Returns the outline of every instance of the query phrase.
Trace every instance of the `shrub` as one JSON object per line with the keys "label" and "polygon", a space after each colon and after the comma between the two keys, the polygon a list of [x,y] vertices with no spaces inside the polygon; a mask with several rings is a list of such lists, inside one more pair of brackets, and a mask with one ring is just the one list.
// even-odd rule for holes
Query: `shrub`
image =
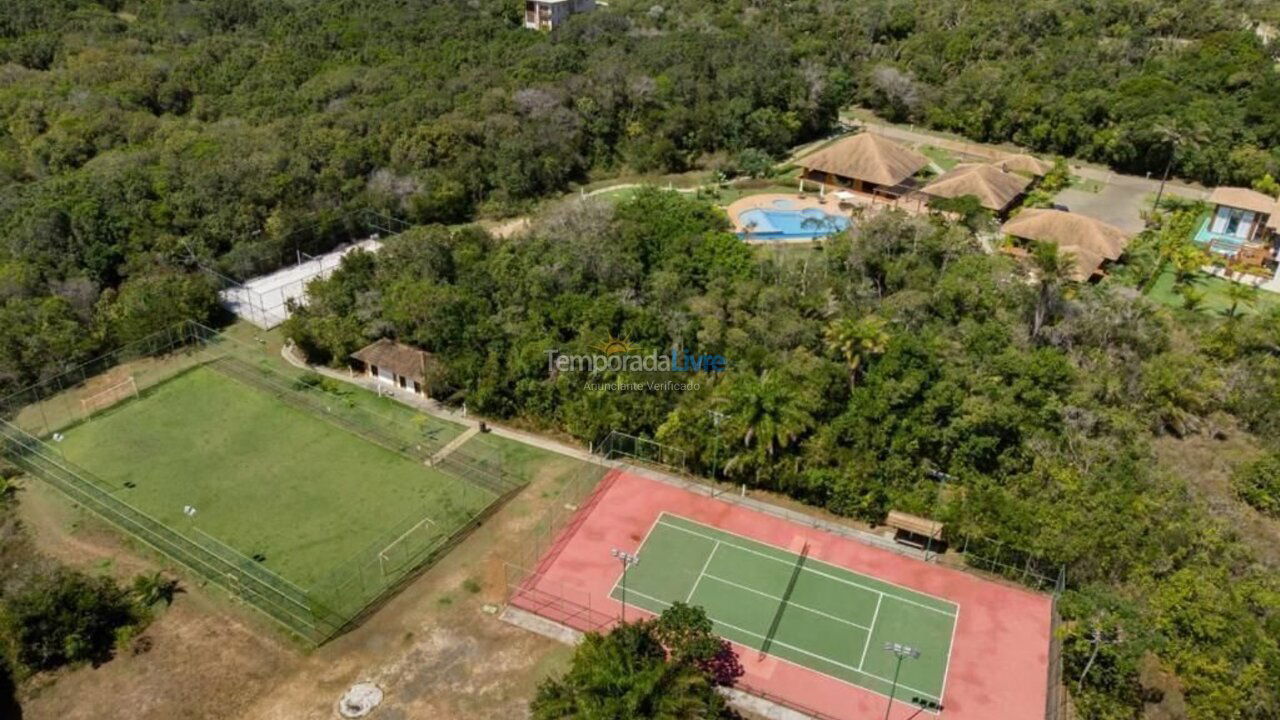
{"label": "shrub", "polygon": [[9,602],[5,612],[7,634],[15,646],[15,656],[18,662],[34,671],[50,670],[69,664],[88,661],[96,664],[110,660],[118,632],[138,621],[141,613],[132,600],[129,592],[107,577],[91,577],[71,570],[62,570],[37,580],[29,589]]}
{"label": "shrub", "polygon": [[1259,511],[1272,517],[1280,517],[1280,453],[1273,452],[1238,467],[1233,475],[1232,482],[1237,495],[1245,502]]}

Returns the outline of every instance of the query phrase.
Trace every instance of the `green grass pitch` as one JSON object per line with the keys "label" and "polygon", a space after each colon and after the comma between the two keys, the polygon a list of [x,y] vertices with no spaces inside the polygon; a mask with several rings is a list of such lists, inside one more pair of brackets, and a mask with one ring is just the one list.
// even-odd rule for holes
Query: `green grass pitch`
{"label": "green grass pitch", "polygon": [[[491,493],[388,450],[205,367],[198,367],[147,391],[141,398],[124,402],[67,431],[58,446],[67,458],[115,486],[118,497],[182,533],[195,537],[197,529],[249,556],[262,555],[265,567],[308,591],[337,567],[386,538],[388,530],[425,516],[434,519],[430,530],[445,536],[495,499]],[[197,509],[194,519],[182,513],[187,504]]]}
{"label": "green grass pitch", "polygon": [[[767,653],[790,662],[888,696],[897,658],[883,648],[888,642],[916,647],[921,656],[903,661],[896,695],[905,701],[915,697],[938,702],[942,694],[958,605],[832,565],[781,549],[670,514],[662,514],[637,553],[641,561],[627,573],[626,602],[658,614],[675,600],[704,608],[721,636],[752,650],[760,650],[777,622]],[[623,588],[616,584],[610,596],[621,600]]]}

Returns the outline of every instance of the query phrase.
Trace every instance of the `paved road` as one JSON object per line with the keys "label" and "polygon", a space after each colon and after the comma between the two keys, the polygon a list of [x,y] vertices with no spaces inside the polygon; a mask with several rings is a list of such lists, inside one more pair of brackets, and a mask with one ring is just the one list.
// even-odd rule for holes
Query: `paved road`
{"label": "paved road", "polygon": [[[923,143],[965,154],[996,159],[1010,152],[1030,152],[1010,146],[1005,148],[956,139],[930,132],[881,123],[849,119],[886,137],[914,143]],[[1073,173],[1082,177],[1106,183],[1153,193],[1159,191],[1160,179],[1122,174],[1105,168],[1089,165],[1074,159],[1069,159]],[[1166,185],[1165,191],[1188,197],[1207,198],[1209,190],[1197,184],[1174,180],[1170,180]]]}

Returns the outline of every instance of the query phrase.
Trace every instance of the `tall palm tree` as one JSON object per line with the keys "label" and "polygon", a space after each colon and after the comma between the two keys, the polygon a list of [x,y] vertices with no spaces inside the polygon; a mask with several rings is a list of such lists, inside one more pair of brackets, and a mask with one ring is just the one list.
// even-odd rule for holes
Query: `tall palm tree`
{"label": "tall palm tree", "polygon": [[798,384],[789,382],[780,374],[767,370],[757,376],[753,374],[738,374],[722,385],[725,415],[728,419],[728,432],[734,436],[738,444],[724,467],[727,473],[740,475],[753,468],[758,480],[759,473],[774,459],[778,452],[792,446],[802,435],[813,427],[815,422],[812,414],[817,404],[808,391]]}
{"label": "tall palm tree", "polygon": [[1033,340],[1039,339],[1044,328],[1066,296],[1065,289],[1072,278],[1072,267],[1075,259],[1068,253],[1061,253],[1053,243],[1036,243],[1032,250],[1031,258],[1036,271],[1036,295],[1032,313],[1030,335]]}
{"label": "tall palm tree", "polygon": [[1228,318],[1236,319],[1239,305],[1243,304],[1251,308],[1255,305],[1258,298],[1258,290],[1256,286],[1246,282],[1238,282],[1230,281],[1226,287],[1224,292],[1230,303],[1227,313]]}
{"label": "tall palm tree", "polygon": [[868,359],[886,352],[890,337],[886,329],[887,321],[873,314],[859,318],[843,317],[829,324],[825,331],[825,339],[828,349],[842,358],[848,368],[850,387],[855,387],[860,373]]}

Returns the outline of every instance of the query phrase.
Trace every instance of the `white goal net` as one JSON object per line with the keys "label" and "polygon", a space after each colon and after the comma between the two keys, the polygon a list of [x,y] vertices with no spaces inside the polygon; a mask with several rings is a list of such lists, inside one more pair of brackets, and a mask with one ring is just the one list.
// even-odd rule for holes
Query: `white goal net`
{"label": "white goal net", "polygon": [[112,406],[126,399],[138,397],[138,390],[134,376],[129,376],[128,378],[81,400],[82,409],[86,416],[90,417],[98,411]]}

